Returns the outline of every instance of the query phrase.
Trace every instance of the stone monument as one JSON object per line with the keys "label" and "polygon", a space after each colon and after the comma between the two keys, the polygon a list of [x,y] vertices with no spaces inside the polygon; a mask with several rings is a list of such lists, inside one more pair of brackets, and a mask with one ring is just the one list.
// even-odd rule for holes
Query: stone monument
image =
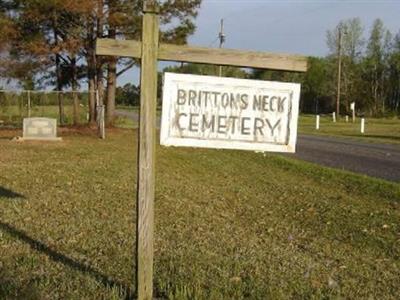
{"label": "stone monument", "polygon": [[59,141],[63,139],[57,136],[57,120],[49,118],[24,118],[23,123],[23,140],[34,140],[55,141]]}

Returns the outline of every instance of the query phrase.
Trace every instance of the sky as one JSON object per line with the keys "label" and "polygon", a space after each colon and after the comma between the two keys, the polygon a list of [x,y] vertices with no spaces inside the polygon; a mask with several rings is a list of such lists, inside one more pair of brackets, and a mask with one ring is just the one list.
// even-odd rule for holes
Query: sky
{"label": "sky", "polygon": [[[393,35],[400,32],[400,0],[203,0],[195,23],[197,28],[194,34],[189,39],[189,44],[206,47],[219,47],[218,34],[220,27],[220,20],[224,18],[224,32],[226,36],[225,48],[260,51],[299,54],[309,56],[324,56],[328,54],[328,49],[326,45],[326,32],[335,28],[341,20],[359,17],[364,27],[364,37],[368,38],[371,27],[375,19],[380,18]],[[117,85],[122,86],[129,82],[137,85],[139,81],[139,71],[137,67],[118,77]],[[160,62],[159,67],[160,71],[171,63]]]}
{"label": "sky", "polygon": [[[329,53],[326,44],[326,31],[332,29],[342,20],[350,18],[359,17],[364,27],[364,34],[367,38],[373,22],[376,18],[381,18],[387,28],[394,34],[400,31],[400,0],[393,1],[383,0],[365,0],[361,1],[339,0],[333,1],[313,0],[279,0],[203,0],[198,16],[195,21],[197,28],[195,34],[189,38],[189,45],[209,47],[218,47],[218,35],[221,19],[224,18],[224,30],[226,37],[225,48],[261,51],[300,54],[310,56],[324,56]],[[122,75],[118,80],[118,85],[123,85],[129,82],[138,83],[139,72],[137,68]],[[159,66],[160,70],[168,64],[160,62]]]}
{"label": "sky", "polygon": [[197,28],[195,35],[190,38],[190,43],[207,46],[212,45],[218,47],[218,43],[212,44],[218,34],[220,18],[224,18],[226,36],[227,36],[225,47],[266,51],[293,53],[317,56],[323,56],[327,54],[326,39],[326,31],[335,27],[343,19],[359,17],[367,34],[375,18],[381,18],[388,29],[394,32],[398,32],[400,28],[400,1],[348,1],[344,0],[340,1],[299,1],[237,0],[203,0],[203,4],[196,22]]}
{"label": "sky", "polygon": [[[226,36],[225,48],[260,51],[300,54],[310,56],[324,56],[328,54],[326,43],[326,31],[334,28],[342,20],[350,18],[359,17],[364,27],[364,37],[368,37],[373,21],[378,18],[382,19],[384,26],[394,34],[400,32],[400,1],[378,0],[338,0],[334,1],[312,0],[225,0],[203,0],[200,10],[195,22],[197,27],[195,34],[189,38],[189,44],[206,47],[219,47],[218,34],[220,27],[220,20],[224,18],[224,32]],[[121,76],[118,80],[118,85],[123,85],[129,82],[138,83],[139,73],[137,68]],[[159,63],[160,70],[167,65],[167,63]]]}

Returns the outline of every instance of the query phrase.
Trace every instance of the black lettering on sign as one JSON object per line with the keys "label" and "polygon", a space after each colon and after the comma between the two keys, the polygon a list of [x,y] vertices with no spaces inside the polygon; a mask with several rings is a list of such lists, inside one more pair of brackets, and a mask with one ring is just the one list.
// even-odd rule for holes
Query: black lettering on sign
{"label": "black lettering on sign", "polygon": [[188,105],[192,105],[195,106],[196,93],[197,95],[196,91],[192,90],[189,90],[189,94],[188,99],[189,97],[188,101]]}
{"label": "black lettering on sign", "polygon": [[271,136],[274,136],[274,132],[276,128],[277,128],[280,123],[281,119],[278,119],[273,126],[272,126],[270,121],[267,119],[265,119],[266,122],[268,126],[271,131]]}
{"label": "black lettering on sign", "polygon": [[277,107],[277,103],[279,98],[275,96],[273,96],[272,98],[271,96],[270,103],[270,111],[274,112],[276,111],[273,107],[274,103],[276,103],[275,107],[276,105]]}
{"label": "black lettering on sign", "polygon": [[181,131],[185,129],[181,126],[180,120],[182,116],[186,117],[188,115],[184,113],[180,113],[178,116],[176,124],[177,124],[177,126]]}
{"label": "black lettering on sign", "polygon": [[283,112],[284,110],[284,103],[286,99],[286,97],[279,97],[278,104],[278,112]]}
{"label": "black lettering on sign", "polygon": [[236,93],[238,94],[230,93],[230,107],[231,109],[235,108],[236,109],[238,108],[238,104],[240,100],[240,94]]}
{"label": "black lettering on sign", "polygon": [[210,92],[206,91],[203,92],[204,98],[205,107],[207,107],[207,105],[209,98]]}
{"label": "black lettering on sign", "polygon": [[203,133],[206,129],[211,129],[211,132],[214,132],[215,128],[215,115],[212,115],[210,120],[211,121],[207,122],[207,118],[206,115],[203,114],[202,117],[202,129]]}
{"label": "black lettering on sign", "polygon": [[189,131],[195,132],[199,131],[198,130],[199,123],[194,120],[196,118],[200,115],[199,114],[193,113],[191,113],[189,119]]}
{"label": "black lettering on sign", "polygon": [[240,108],[243,110],[247,109],[249,104],[248,99],[248,95],[246,94],[242,94],[240,98],[241,102]]}
{"label": "black lettering on sign", "polygon": [[245,122],[250,120],[250,118],[248,117],[243,117],[241,120],[241,134],[246,135],[250,135],[250,127],[247,127],[245,123]]}
{"label": "black lettering on sign", "polygon": [[236,126],[236,121],[240,118],[236,116],[230,116],[230,118],[229,118],[231,122],[230,123],[231,129],[231,133],[234,134],[237,124]]}
{"label": "black lettering on sign", "polygon": [[187,95],[186,91],[182,89],[178,89],[177,102],[178,105],[184,105],[186,102],[186,97]]}
{"label": "black lettering on sign", "polygon": [[214,102],[214,106],[217,106],[218,104],[218,96],[222,93],[218,92],[211,92],[211,94],[215,97],[213,98]]}
{"label": "black lettering on sign", "polygon": [[[221,134],[226,134],[227,125],[226,124],[226,118],[228,117],[224,116],[220,116],[222,115],[218,116],[218,128],[217,132]],[[222,122],[223,121],[225,122]]]}
{"label": "black lettering on sign", "polygon": [[197,98],[196,96],[197,100],[197,106],[199,106],[200,108],[201,104],[201,100],[202,94],[203,93],[200,89],[198,92]]}
{"label": "black lettering on sign", "polygon": [[227,93],[223,93],[221,99],[221,105],[223,108],[227,108],[229,104],[229,94]]}
{"label": "black lettering on sign", "polygon": [[261,96],[254,95],[253,102],[253,110],[261,110],[262,106],[262,101]]}
{"label": "black lettering on sign", "polygon": [[254,125],[254,135],[257,135],[257,131],[259,131],[260,135],[264,135],[263,131],[264,123],[263,119],[259,118],[255,118]]}
{"label": "black lettering on sign", "polygon": [[269,106],[269,102],[268,100],[269,96],[265,95],[263,97],[262,95],[263,110],[265,111],[269,111],[268,106]]}

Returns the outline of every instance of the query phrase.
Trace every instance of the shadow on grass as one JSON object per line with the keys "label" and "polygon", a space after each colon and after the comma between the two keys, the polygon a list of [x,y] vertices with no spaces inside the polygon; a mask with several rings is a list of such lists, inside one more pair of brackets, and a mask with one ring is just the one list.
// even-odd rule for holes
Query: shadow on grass
{"label": "shadow on grass", "polygon": [[28,244],[31,248],[35,250],[43,253],[47,256],[54,261],[86,274],[90,275],[106,287],[112,288],[116,288],[120,291],[125,295],[127,295],[125,299],[134,299],[137,297],[132,292],[130,288],[123,284],[114,280],[106,275],[96,270],[90,266],[82,263],[71,258],[63,254],[52,249],[45,244],[32,238],[24,232],[16,228],[9,224],[0,221],[0,229],[7,233],[13,237],[18,239]]}
{"label": "shadow on grass", "polygon": [[18,198],[26,199],[26,197],[21,194],[17,193],[13,191],[0,186],[0,197],[11,198],[11,199]]}

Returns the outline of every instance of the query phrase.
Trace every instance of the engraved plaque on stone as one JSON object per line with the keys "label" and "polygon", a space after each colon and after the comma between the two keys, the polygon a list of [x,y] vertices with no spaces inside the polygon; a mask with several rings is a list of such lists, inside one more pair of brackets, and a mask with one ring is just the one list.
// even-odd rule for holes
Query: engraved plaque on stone
{"label": "engraved plaque on stone", "polygon": [[61,138],[57,137],[57,120],[49,118],[25,118],[23,121],[23,139],[26,140],[55,140],[53,141],[61,140]]}

